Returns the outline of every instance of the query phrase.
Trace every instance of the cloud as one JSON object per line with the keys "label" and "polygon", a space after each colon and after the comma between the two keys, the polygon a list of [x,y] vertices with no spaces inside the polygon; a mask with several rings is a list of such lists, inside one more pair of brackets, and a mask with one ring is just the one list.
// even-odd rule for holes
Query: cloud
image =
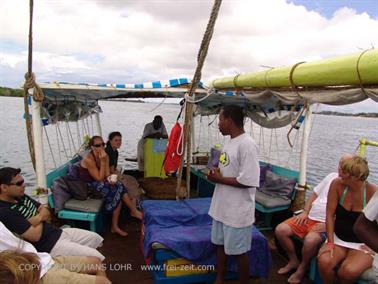
{"label": "cloud", "polygon": [[[206,26],[213,2],[194,0],[124,1],[99,0],[95,1],[35,1],[33,34],[34,42],[33,66],[39,81],[62,80],[66,81],[115,82],[141,82],[185,76],[191,77],[195,69],[198,50]],[[378,38],[374,32],[378,30],[378,20],[370,18],[366,12],[358,14],[355,10],[344,7],[339,9],[329,18],[298,5],[282,0],[251,1],[245,0],[223,1],[203,73],[203,81],[216,77],[244,72],[263,70],[262,65],[281,66],[356,52],[378,44]],[[0,21],[0,71],[13,69],[12,75],[19,73],[20,83],[27,68],[28,3],[20,0],[2,0],[0,4],[0,8],[3,12]],[[9,80],[2,77],[1,83],[14,84],[15,79]],[[9,47],[10,43],[14,43],[14,51]]]}

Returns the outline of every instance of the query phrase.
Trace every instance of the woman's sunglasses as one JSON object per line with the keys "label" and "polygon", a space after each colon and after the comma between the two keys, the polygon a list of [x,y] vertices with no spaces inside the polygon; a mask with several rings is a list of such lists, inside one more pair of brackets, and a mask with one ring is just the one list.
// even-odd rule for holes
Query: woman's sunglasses
{"label": "woman's sunglasses", "polygon": [[10,185],[22,186],[23,185],[25,181],[24,180],[20,180],[20,181],[14,183],[10,183]]}
{"label": "woman's sunglasses", "polygon": [[100,147],[104,147],[105,145],[105,143],[100,143],[102,144],[95,144],[92,146],[97,148]]}

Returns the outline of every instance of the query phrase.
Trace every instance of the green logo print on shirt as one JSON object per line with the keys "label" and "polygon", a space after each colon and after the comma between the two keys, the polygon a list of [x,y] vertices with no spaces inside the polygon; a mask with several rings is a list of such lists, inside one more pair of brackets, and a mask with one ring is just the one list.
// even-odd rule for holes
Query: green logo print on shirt
{"label": "green logo print on shirt", "polygon": [[219,159],[219,163],[224,167],[228,165],[230,161],[229,162],[229,157],[227,153],[226,152],[222,152]]}

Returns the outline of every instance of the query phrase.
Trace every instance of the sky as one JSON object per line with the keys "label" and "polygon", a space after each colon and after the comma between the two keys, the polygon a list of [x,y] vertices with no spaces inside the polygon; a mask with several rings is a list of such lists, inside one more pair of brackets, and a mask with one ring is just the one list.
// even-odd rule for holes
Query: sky
{"label": "sky", "polygon": [[[139,83],[183,77],[191,78],[196,67],[196,57],[213,2],[208,0],[39,0],[34,2],[33,43],[33,68],[38,82],[55,81],[98,83]],[[201,79],[207,81],[218,77],[235,75],[239,73],[264,70],[265,66],[277,67],[291,65],[301,61],[309,61],[359,52],[365,49],[378,46],[378,0],[223,0]],[[27,70],[28,0],[0,0],[0,86],[19,87]],[[352,112],[378,111],[378,104],[368,101],[336,109]]]}

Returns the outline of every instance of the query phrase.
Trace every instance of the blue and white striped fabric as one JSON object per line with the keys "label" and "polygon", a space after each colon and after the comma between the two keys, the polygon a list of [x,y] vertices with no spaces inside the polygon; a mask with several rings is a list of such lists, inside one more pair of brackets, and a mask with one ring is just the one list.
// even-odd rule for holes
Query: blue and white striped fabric
{"label": "blue and white striped fabric", "polygon": [[[40,86],[44,93],[46,100],[54,101],[59,100],[68,101],[66,100],[82,101],[86,102],[112,98],[160,98],[164,97],[177,98],[183,98],[188,90],[188,84],[192,81],[187,78],[179,78],[174,79],[135,84],[109,83],[104,84],[82,83],[59,82],[45,83],[41,83]],[[204,88],[203,83],[200,82],[199,87],[196,91],[196,93],[206,95],[206,91]]]}
{"label": "blue and white striped fabric", "polygon": [[97,87],[111,87],[113,88],[142,89],[167,88],[172,87],[176,87],[182,85],[188,84],[191,80],[187,78],[177,78],[179,79],[174,79],[158,81],[144,83],[136,84],[131,84],[111,83],[101,84],[81,83],[77,83],[73,84],[68,82],[55,82],[58,84],[63,85],[65,84],[86,86]]}

